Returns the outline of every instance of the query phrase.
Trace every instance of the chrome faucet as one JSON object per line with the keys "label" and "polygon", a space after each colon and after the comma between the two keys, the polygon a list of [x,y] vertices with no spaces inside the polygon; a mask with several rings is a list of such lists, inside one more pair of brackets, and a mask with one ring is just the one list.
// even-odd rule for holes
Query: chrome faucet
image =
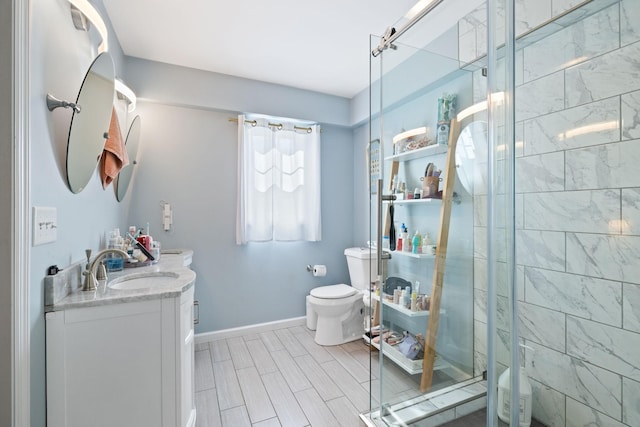
{"label": "chrome faucet", "polygon": [[[97,289],[97,283],[98,281],[96,277],[95,270],[96,266],[100,265],[100,261],[107,255],[111,253],[121,255],[125,259],[129,258],[129,255],[124,251],[119,249],[109,248],[101,251],[97,254],[93,262],[90,262],[91,250],[89,249],[85,250],[87,257],[87,263],[86,268],[83,274],[85,277],[83,286],[82,291],[93,291]],[[106,274],[102,277],[106,278]]]}

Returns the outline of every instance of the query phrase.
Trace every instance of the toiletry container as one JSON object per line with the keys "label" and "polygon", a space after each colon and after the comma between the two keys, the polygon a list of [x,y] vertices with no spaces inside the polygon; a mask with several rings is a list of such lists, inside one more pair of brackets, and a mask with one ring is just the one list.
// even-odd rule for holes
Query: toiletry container
{"label": "toiletry container", "polygon": [[417,254],[421,253],[422,251],[422,238],[418,230],[416,230],[412,240],[412,253]]}
{"label": "toiletry container", "polygon": [[[531,423],[532,399],[532,388],[527,375],[525,367],[520,366],[519,369],[519,387],[520,391],[519,414],[519,427],[530,427]],[[510,368],[508,368],[499,376],[498,387],[498,401],[497,408],[498,416],[503,422],[510,423],[510,413],[511,409],[510,404],[511,397],[510,380]],[[530,348],[520,344],[523,347]]]}
{"label": "toiletry container", "polygon": [[401,232],[402,240],[402,250],[405,252],[410,252],[411,242],[409,241],[408,230],[405,224],[403,222],[402,227],[402,234]]}
{"label": "toiletry container", "polygon": [[[110,253],[105,256],[104,262],[107,272],[119,271],[123,270],[124,266],[124,259],[119,255]],[[122,249],[123,241],[118,228],[116,228],[109,233],[107,248],[109,249]]]}

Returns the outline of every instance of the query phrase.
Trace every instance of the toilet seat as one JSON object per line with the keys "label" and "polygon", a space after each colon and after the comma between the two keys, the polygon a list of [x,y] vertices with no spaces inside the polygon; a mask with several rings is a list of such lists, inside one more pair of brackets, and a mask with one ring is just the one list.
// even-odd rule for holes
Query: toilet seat
{"label": "toilet seat", "polygon": [[322,286],[314,288],[310,292],[310,296],[321,299],[338,299],[347,298],[359,292],[352,287],[345,284],[338,284],[336,285]]}

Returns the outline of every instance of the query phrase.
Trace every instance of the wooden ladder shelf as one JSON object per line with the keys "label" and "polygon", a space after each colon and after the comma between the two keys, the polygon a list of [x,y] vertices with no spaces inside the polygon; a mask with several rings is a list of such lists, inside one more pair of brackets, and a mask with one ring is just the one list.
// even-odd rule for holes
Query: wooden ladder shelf
{"label": "wooden ladder shelf", "polygon": [[[422,373],[420,385],[421,392],[426,392],[431,388],[432,384],[436,352],[436,345],[438,330],[447,252],[451,212],[453,201],[455,179],[456,175],[455,154],[459,130],[459,124],[455,119],[450,122],[450,130],[444,176],[444,184],[442,196],[442,204],[440,212],[439,232],[437,241],[434,270],[432,280],[431,296],[428,322],[425,337],[425,343],[424,358],[422,364]],[[374,307],[372,326],[379,326],[380,316],[380,301],[377,301]],[[387,236],[391,225],[388,207],[384,225],[383,231]],[[393,160],[391,166],[391,177],[398,173],[399,161]]]}

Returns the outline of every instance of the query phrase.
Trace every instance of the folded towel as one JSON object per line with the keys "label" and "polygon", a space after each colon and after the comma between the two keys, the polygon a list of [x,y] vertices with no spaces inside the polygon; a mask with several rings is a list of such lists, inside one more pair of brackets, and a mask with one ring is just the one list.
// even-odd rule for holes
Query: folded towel
{"label": "folded towel", "polygon": [[123,167],[129,164],[129,160],[125,145],[119,125],[118,117],[115,108],[113,108],[108,135],[101,158],[100,165],[100,174],[104,190],[115,178]]}

